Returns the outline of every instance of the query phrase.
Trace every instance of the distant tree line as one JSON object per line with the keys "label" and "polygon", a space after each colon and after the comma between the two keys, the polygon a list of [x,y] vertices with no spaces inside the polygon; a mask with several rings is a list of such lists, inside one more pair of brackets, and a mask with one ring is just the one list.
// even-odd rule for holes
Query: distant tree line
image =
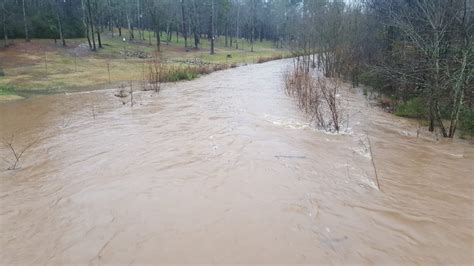
{"label": "distant tree line", "polygon": [[75,38],[83,36],[83,26],[80,19],[81,16],[80,1],[48,0],[0,0],[0,16],[2,23],[0,30],[2,38],[6,41],[10,38],[24,38],[28,40],[32,38],[41,38],[60,39],[60,34],[67,38]]}
{"label": "distant tree line", "polygon": [[[1,33],[6,44],[9,38],[42,38],[61,39],[64,45],[66,38],[87,37],[91,50],[96,50],[102,46],[100,35],[105,32],[122,36],[131,40],[136,39],[145,39],[144,31],[152,31],[157,41],[158,50],[162,42],[170,42],[174,33],[184,37],[186,48],[199,48],[202,38],[208,38],[214,47],[213,40],[219,36],[225,38],[225,46],[238,48],[243,38],[253,43],[257,41],[272,40],[278,45],[282,44],[283,36],[289,32],[288,22],[284,20],[286,11],[289,5],[297,6],[299,1],[289,0],[0,0],[0,9],[2,21]],[[163,33],[167,33],[165,39],[163,39]]]}

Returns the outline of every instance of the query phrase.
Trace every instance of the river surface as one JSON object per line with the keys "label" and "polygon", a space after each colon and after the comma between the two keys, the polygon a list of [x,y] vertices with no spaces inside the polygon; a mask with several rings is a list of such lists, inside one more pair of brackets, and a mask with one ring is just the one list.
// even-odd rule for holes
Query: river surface
{"label": "river surface", "polygon": [[[277,61],[218,72],[193,81],[166,85],[160,94],[149,92],[134,93],[135,105],[123,104],[113,90],[45,96],[0,105],[0,138],[4,139],[14,135],[14,146],[18,149],[35,142],[25,153],[18,170],[7,171],[11,157],[6,147],[0,148],[0,206],[0,264],[71,264],[223,263],[342,264],[473,264],[474,236],[473,210],[474,150],[472,143],[464,141],[439,141],[422,131],[418,138],[416,122],[395,117],[369,106],[362,95],[355,90],[345,90],[345,109],[350,118],[345,134],[333,135],[313,129],[291,99],[282,90],[282,74],[289,61]],[[378,175],[377,185],[370,147]]]}

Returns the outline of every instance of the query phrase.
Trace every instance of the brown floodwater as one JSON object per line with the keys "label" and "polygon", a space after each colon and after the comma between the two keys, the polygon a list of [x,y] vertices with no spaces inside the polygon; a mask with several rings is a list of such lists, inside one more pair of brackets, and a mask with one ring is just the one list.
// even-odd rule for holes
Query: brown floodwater
{"label": "brown floodwater", "polygon": [[[390,115],[368,105],[363,96],[355,90],[345,91],[345,109],[350,118],[345,134],[333,135],[313,129],[291,99],[283,93],[281,77],[288,61],[276,61],[218,72],[193,81],[166,85],[159,95],[149,92],[134,93],[135,106],[124,105],[113,90],[42,96],[0,105],[0,138],[13,138],[17,150],[32,142],[37,143],[24,154],[19,170],[7,171],[11,157],[7,148],[0,149],[0,228],[0,264],[135,264],[160,263],[249,263],[414,264],[473,264],[474,226],[473,220],[474,150],[472,143],[460,140],[451,141],[439,140],[423,131],[417,138],[418,123]],[[381,191],[377,186],[369,147],[370,143]]]}

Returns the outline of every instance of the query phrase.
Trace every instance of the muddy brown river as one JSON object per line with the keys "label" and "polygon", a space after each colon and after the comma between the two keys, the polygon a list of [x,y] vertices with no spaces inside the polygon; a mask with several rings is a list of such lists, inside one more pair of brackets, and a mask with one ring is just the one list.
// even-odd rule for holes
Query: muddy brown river
{"label": "muddy brown river", "polygon": [[[362,93],[347,89],[345,106],[350,118],[345,134],[333,135],[313,129],[292,99],[283,93],[281,77],[289,62],[276,61],[217,72],[194,81],[166,85],[158,96],[151,92],[134,93],[135,106],[124,105],[113,90],[45,96],[0,105],[0,138],[4,139],[14,135],[14,146],[20,149],[32,142],[37,142],[25,154],[18,170],[6,171],[12,158],[5,147],[0,148],[0,228],[0,264],[80,264],[233,263],[256,264],[270,263],[293,264],[474,264],[473,187],[474,149],[472,143],[460,140],[443,141],[423,132],[417,137],[418,123],[390,115],[368,105]],[[377,186],[371,158],[370,144],[381,190]]]}

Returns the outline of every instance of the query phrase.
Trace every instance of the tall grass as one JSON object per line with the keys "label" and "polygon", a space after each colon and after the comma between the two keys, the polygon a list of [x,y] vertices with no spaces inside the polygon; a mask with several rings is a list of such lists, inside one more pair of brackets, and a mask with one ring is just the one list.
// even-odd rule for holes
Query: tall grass
{"label": "tall grass", "polygon": [[278,60],[285,58],[283,55],[272,55],[274,56],[264,57],[259,57],[256,62],[258,64],[259,64],[271,61]]}
{"label": "tall grass", "polygon": [[160,78],[160,82],[175,82],[183,80],[192,80],[202,75],[206,75],[216,71],[219,71],[234,67],[233,65],[225,64],[217,64],[213,65],[189,66],[165,66],[162,74]]}

